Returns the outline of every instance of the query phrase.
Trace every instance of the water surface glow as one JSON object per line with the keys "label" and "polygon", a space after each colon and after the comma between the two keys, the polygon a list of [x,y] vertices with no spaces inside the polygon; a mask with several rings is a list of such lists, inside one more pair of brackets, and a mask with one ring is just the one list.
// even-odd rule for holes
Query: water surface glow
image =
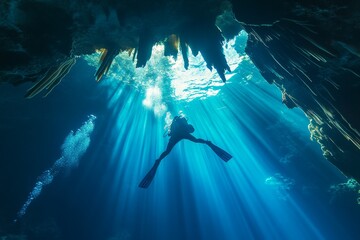
{"label": "water surface glow", "polygon": [[[216,96],[224,85],[214,68],[211,72],[206,66],[206,63],[200,54],[194,56],[189,48],[189,70],[184,69],[184,62],[181,54],[179,53],[176,60],[172,57],[164,57],[164,44],[158,44],[153,47],[152,56],[144,68],[135,68],[135,64],[132,61],[132,56],[129,56],[127,52],[123,52],[116,57],[113,64],[108,73],[109,78],[129,84],[135,88],[146,89],[159,89],[166,92],[166,96],[170,97],[173,100],[182,100],[188,102],[198,98],[203,99],[210,96]],[[231,70],[236,70],[243,60],[250,61],[248,55],[240,55],[235,48],[236,41],[243,41],[248,37],[243,30],[239,35],[225,44],[223,48]],[[91,66],[97,66],[97,62],[100,56],[100,52],[84,58]],[[228,80],[235,74],[227,72],[226,76]]]}

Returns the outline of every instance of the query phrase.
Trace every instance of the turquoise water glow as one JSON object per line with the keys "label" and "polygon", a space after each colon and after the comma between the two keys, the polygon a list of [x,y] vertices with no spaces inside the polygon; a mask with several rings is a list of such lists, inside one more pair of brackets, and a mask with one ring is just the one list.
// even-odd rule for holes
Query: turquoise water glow
{"label": "turquoise water glow", "polygon": [[[42,190],[41,195],[35,199],[20,223],[24,229],[42,229],[46,239],[103,239],[108,240],[153,239],[160,240],[209,239],[213,240],[266,239],[353,239],[359,236],[360,208],[356,201],[358,187],[346,183],[347,179],[324,158],[318,144],[310,141],[310,134],[307,127],[309,121],[299,109],[288,110],[282,103],[280,91],[266,82],[244,52],[246,34],[242,33],[235,41],[229,42],[225,52],[233,72],[227,75],[228,82],[223,84],[215,71],[210,72],[200,57],[190,59],[190,71],[182,71],[180,55],[176,61],[161,56],[162,46],[154,47],[153,57],[145,69],[135,69],[130,57],[124,54],[117,58],[109,73],[109,77],[98,84],[93,80],[94,68],[89,68],[81,59],[66,79],[46,99],[14,100],[10,93],[2,107],[8,112],[9,119],[2,131],[7,140],[0,150],[10,154],[6,162],[15,164],[4,165],[11,176],[5,189],[17,189],[19,194],[15,196],[9,190],[2,200],[14,202],[7,214],[13,219],[39,175],[51,166],[60,155],[59,148],[70,130],[79,126],[91,113],[97,117],[90,145],[76,168],[59,176]],[[181,111],[195,128],[194,136],[210,140],[233,155],[233,159],[226,163],[216,156],[209,147],[184,140],[176,145],[171,153],[161,162],[154,180],[148,189],[139,189],[138,184],[165,148],[169,138],[163,136],[169,117],[173,117]],[[93,65],[97,65],[98,55],[86,58]],[[26,144],[19,144],[19,139],[25,139]],[[31,161],[18,161],[32,156]],[[48,225],[40,225],[43,220]],[[17,109],[20,113],[8,109]]]}
{"label": "turquoise water glow", "polygon": [[[333,196],[328,193],[329,185],[346,181],[342,175],[323,158],[318,145],[309,140],[308,120],[299,109],[289,110],[282,104],[279,90],[265,82],[247,56],[234,54],[234,47],[229,50],[241,65],[231,65],[233,72],[227,84],[222,84],[216,74],[204,68],[200,60],[194,65],[191,74],[180,73],[176,70],[179,65],[171,60],[161,60],[155,52],[162,49],[157,47],[153,53],[157,59],[157,66],[151,60],[147,69],[141,69],[143,75],[123,84],[115,81],[116,71],[112,72],[113,77],[103,82],[102,86],[108,90],[108,110],[106,129],[102,130],[101,139],[106,139],[107,145],[102,150],[107,149],[110,158],[105,160],[105,175],[100,184],[107,203],[102,203],[107,228],[135,239],[336,239],[353,231],[357,219],[335,217],[336,207],[330,203]],[[212,141],[232,154],[234,158],[227,163],[219,159],[207,146],[186,141],[181,141],[161,164],[152,185],[147,189],[139,189],[137,185],[167,145],[167,136],[163,138],[166,112],[174,116],[180,111],[185,114],[195,129],[194,135]],[[246,34],[239,37],[236,47],[241,55]]]}

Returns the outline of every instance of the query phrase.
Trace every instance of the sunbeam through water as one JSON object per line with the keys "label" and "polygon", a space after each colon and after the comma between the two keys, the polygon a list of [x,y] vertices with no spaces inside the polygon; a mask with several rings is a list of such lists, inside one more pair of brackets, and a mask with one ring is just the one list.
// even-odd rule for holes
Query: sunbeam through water
{"label": "sunbeam through water", "polygon": [[[163,45],[156,45],[146,67],[137,69],[128,53],[122,53],[115,58],[107,76],[98,84],[83,84],[93,76],[95,70],[87,65],[96,66],[99,58],[99,54],[80,59],[68,77],[73,81],[66,80],[48,97],[50,102],[46,109],[61,109],[56,111],[66,122],[71,114],[83,116],[83,112],[91,110],[97,117],[96,128],[89,144],[90,131],[75,140],[80,144],[85,144],[87,152],[78,168],[60,181],[54,182],[34,205],[25,212],[31,201],[40,194],[36,184],[19,215],[28,226],[39,217],[48,216],[56,222],[61,232],[62,239],[126,240],[149,239],[163,240],[206,239],[217,240],[258,239],[350,239],[360,233],[358,229],[360,212],[357,202],[359,186],[345,177],[323,157],[319,144],[311,141],[308,128],[309,120],[300,109],[289,110],[281,101],[281,91],[266,82],[244,51],[247,35],[242,31],[237,37],[224,45],[224,51],[232,72],[226,74],[227,81],[225,85],[216,72],[208,69],[201,55],[189,57],[189,70],[184,70],[182,58],[163,57]],[[229,152],[234,157],[227,162],[221,160],[208,146],[186,140],[178,142],[168,156],[162,161],[150,186],[146,190],[138,187],[141,180],[167,146],[168,140],[167,131],[172,119],[182,113],[194,127],[194,136],[210,141]],[[64,144],[62,157],[57,161],[72,160],[64,163],[64,168],[76,165],[81,154],[74,155],[72,144]],[[57,163],[37,179],[44,186],[53,181],[48,172],[54,176],[63,169]],[[57,92],[65,93],[67,101],[57,100]],[[68,137],[66,142],[77,136],[82,128]],[[44,124],[40,121],[37,126],[41,130]]]}
{"label": "sunbeam through water", "polygon": [[[215,72],[208,70],[201,56],[190,57],[190,71],[182,70],[182,58],[175,60],[162,56],[163,47],[157,45],[153,50],[152,58],[144,69],[135,69],[127,55],[121,55],[114,60],[118,63],[109,72],[110,77],[101,84],[108,92],[109,117],[103,138],[108,140],[109,158],[102,183],[105,202],[103,216],[107,221],[106,227],[116,232],[119,226],[131,235],[131,239],[317,239],[333,239],[333,236],[345,235],[354,223],[333,217],[335,210],[328,203],[331,197],[327,194],[331,181],[343,182],[347,179],[324,159],[318,145],[311,141],[307,127],[309,121],[300,109],[289,110],[281,102],[281,93],[274,87],[269,86],[244,52],[247,35],[243,32],[223,48],[232,72],[227,74],[228,82],[224,85]],[[178,143],[161,164],[151,186],[145,190],[137,187],[140,180],[166,147],[168,139],[165,135],[169,116],[173,117],[182,112],[195,128],[194,136],[212,141],[232,154],[234,158],[225,164],[206,146],[185,140]],[[327,226],[338,226],[332,230]]]}

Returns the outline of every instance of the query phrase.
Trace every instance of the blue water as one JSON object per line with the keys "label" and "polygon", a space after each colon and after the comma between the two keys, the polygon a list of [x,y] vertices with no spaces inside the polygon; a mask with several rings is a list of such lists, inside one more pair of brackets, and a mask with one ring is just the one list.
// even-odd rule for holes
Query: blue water
{"label": "blue water", "polygon": [[[215,73],[208,76],[210,85],[202,78],[198,85],[185,84],[181,94],[168,82],[172,79],[182,80],[172,72],[164,70],[161,65],[142,74],[142,79],[119,81],[115,71],[122,71],[133,77],[133,69],[127,68],[114,69],[103,82],[97,83],[93,80],[94,68],[88,66],[84,60],[79,59],[77,65],[56,89],[46,98],[22,99],[24,92],[31,84],[18,87],[1,86],[1,111],[0,128],[2,137],[0,149],[1,163],[1,179],[0,236],[10,233],[27,235],[29,239],[157,239],[324,239],[357,239],[360,233],[360,207],[357,203],[357,189],[345,184],[348,180],[324,158],[318,144],[310,140],[310,134],[307,128],[309,121],[299,109],[288,110],[282,103],[280,91],[266,82],[248,59],[233,69],[227,84],[218,84]],[[38,178],[45,170],[50,168],[62,154],[61,147],[69,131],[79,129],[91,113],[97,117],[89,146],[77,166],[70,167],[57,176],[28,207],[26,214],[16,223],[10,223],[26,200]],[[166,113],[175,116],[180,110],[195,128],[194,136],[210,140],[233,155],[233,159],[225,163],[206,146],[184,140],[178,144],[160,165],[154,180],[148,189],[137,188],[139,183],[166,146],[168,138],[163,137]],[[243,55],[244,38],[239,38],[234,47]],[[202,68],[201,62],[192,68]]]}

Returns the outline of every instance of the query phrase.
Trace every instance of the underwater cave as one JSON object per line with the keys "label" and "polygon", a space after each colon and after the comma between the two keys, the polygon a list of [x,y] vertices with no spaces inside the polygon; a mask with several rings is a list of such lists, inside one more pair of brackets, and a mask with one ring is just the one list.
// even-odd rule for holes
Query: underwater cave
{"label": "underwater cave", "polygon": [[[360,2],[355,0],[331,1],[191,0],[118,0],[91,1],[77,0],[5,0],[0,2],[0,184],[0,240],[73,239],[120,240],[143,239],[355,239],[360,235],[360,107]],[[186,118],[197,142],[188,135],[181,135],[176,141],[173,127],[177,115]],[[160,164],[155,162],[171,141],[176,144]]]}

